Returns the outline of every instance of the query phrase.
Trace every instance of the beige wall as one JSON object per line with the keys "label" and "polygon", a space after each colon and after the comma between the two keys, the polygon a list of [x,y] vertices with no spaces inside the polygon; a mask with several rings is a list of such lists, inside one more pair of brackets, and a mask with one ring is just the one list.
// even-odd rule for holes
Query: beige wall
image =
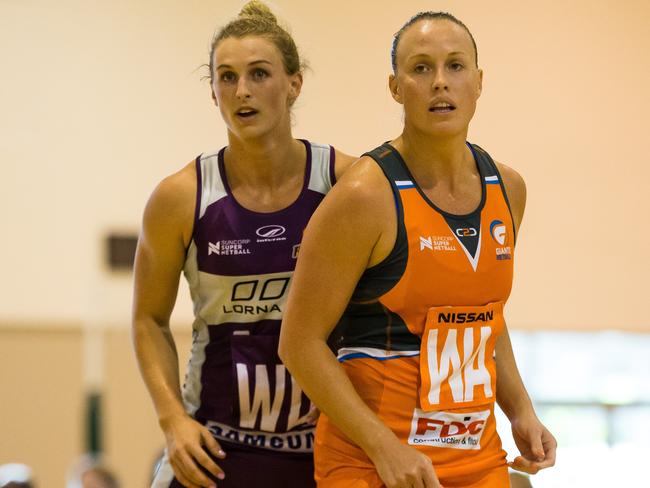
{"label": "beige wall", "polygon": [[[9,328],[0,328],[0,464],[7,462],[23,462],[33,467],[39,488],[64,487],[67,472],[83,452],[85,446],[86,406],[83,366],[86,344],[83,331],[74,327],[49,330],[33,327]],[[132,350],[129,331],[120,327],[100,331],[104,346],[102,355],[94,358],[103,368],[102,407],[102,438],[106,461],[123,483],[123,488],[142,488],[149,481],[154,460],[164,447],[164,439],[158,427],[153,407],[140,378]],[[188,330],[175,331],[181,371],[185,369],[191,345],[191,334]]]}
{"label": "beige wall", "polygon": [[[432,7],[452,10],[474,30],[485,75],[484,92],[469,136],[499,159],[517,168],[528,181],[529,201],[518,252],[517,277],[509,311],[510,323],[516,327],[589,328],[649,328],[643,303],[650,266],[647,256],[650,166],[644,144],[648,130],[650,70],[650,3],[644,1],[585,0],[536,2],[488,1],[377,1],[369,2],[276,0],[277,12],[290,24],[301,49],[312,65],[296,110],[295,135],[332,143],[357,154],[399,133],[401,112],[386,90],[391,34],[415,11]],[[4,168],[0,206],[5,233],[0,254],[5,277],[1,285],[0,321],[57,323],[109,321],[128,324],[129,279],[109,277],[101,268],[101,237],[107,229],[137,230],[144,202],[157,181],[200,153],[225,143],[225,131],[216,109],[210,103],[208,85],[200,81],[212,31],[235,13],[242,2],[230,0],[189,2],[144,0],[78,1],[6,0],[0,3],[0,52],[2,79],[0,94],[0,159]],[[183,321],[190,317],[186,299],[181,307]]]}
{"label": "beige wall", "polygon": [[[15,456],[36,465],[44,486],[61,486],[64,467],[81,449],[81,412],[85,379],[82,328],[112,328],[104,342],[108,457],[132,488],[140,486],[161,438],[128,345],[131,276],[108,274],[102,265],[101,237],[109,229],[137,231],[144,202],[157,181],[200,153],[225,144],[225,130],[197,68],[206,61],[211,33],[237,12],[243,1],[100,0],[1,0],[0,7],[0,160],[4,171],[0,191],[0,218],[3,230],[0,258],[4,278],[0,284],[0,462]],[[448,9],[465,21],[478,41],[480,63],[485,71],[484,90],[469,138],[524,174],[530,191],[527,214],[519,242],[516,281],[508,311],[511,327],[532,328],[650,330],[644,307],[647,300],[650,158],[645,150],[650,109],[650,3],[644,0],[551,0],[546,2],[377,0],[372,2],[275,0],[276,12],[290,24],[300,48],[312,65],[295,112],[295,135],[333,144],[347,152],[360,153],[399,133],[402,113],[386,92],[391,34],[412,14],[423,9]],[[181,351],[188,351],[191,306],[183,288],[174,321],[181,334]]]}
{"label": "beige wall", "polygon": [[82,358],[82,333],[77,329],[40,330],[24,327],[19,329],[0,328],[0,464],[8,462],[23,462],[33,467],[40,487],[64,487],[65,471],[71,462],[80,454],[83,447],[83,399],[84,391],[80,369]]}

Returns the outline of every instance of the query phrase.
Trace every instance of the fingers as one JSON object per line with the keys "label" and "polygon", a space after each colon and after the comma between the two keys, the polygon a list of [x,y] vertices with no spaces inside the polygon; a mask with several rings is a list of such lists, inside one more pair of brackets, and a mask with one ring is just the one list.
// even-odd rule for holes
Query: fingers
{"label": "fingers", "polygon": [[553,466],[555,463],[556,456],[557,442],[553,435],[545,428],[543,433],[543,437],[542,441],[544,448],[545,453],[545,457],[544,461],[549,463],[547,467]]}
{"label": "fingers", "polygon": [[204,428],[201,433],[201,436],[204,444],[212,455],[218,458],[223,459],[226,457],[226,453],[222,449],[220,445],[212,435],[208,429]]}
{"label": "fingers", "polygon": [[316,425],[317,422],[320,415],[320,411],[315,405],[311,404],[310,409],[306,416],[305,415],[305,420],[308,424],[312,425]]}
{"label": "fingers", "polygon": [[540,470],[536,467],[536,463],[527,459],[522,456],[517,456],[513,461],[508,463],[508,466],[517,471],[523,472],[529,474],[535,474]]}
{"label": "fingers", "polygon": [[411,468],[399,473],[393,473],[396,475],[390,482],[386,482],[386,486],[392,488],[442,488],[436,475],[430,458],[423,456],[415,462]]}
{"label": "fingers", "polygon": [[186,488],[216,488],[216,483],[210,480],[206,474],[201,471],[192,457],[186,451],[178,451],[172,459],[170,456],[170,462],[177,478]]}
{"label": "fingers", "polygon": [[194,483],[190,478],[182,464],[170,458],[170,464],[174,472],[175,478],[186,488],[202,488],[202,486]]}
{"label": "fingers", "polygon": [[223,471],[208,455],[202,448],[192,453],[193,458],[202,466],[212,474],[215,478],[220,479],[224,479],[225,476]]}
{"label": "fingers", "polygon": [[512,469],[523,472],[529,474],[535,474],[542,469],[553,466],[555,461],[554,457],[551,459],[546,459],[539,461],[530,460],[522,456],[517,456],[513,461],[508,464]]}
{"label": "fingers", "polygon": [[423,474],[423,488],[443,488],[439,481],[432,465],[430,465],[430,469],[426,469]]}
{"label": "fingers", "polygon": [[530,435],[530,449],[532,454],[536,459],[540,461],[544,459],[544,449],[542,443],[542,435],[536,435],[537,433]]}

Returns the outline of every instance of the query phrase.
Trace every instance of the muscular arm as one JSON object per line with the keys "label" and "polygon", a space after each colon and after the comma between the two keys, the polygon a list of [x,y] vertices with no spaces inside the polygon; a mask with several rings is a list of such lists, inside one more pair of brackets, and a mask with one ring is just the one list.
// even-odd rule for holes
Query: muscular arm
{"label": "muscular arm", "polygon": [[[536,415],[532,403],[524,385],[517,367],[507,326],[501,336],[497,339],[495,353],[497,369],[497,402],[511,422],[514,439],[522,455],[516,458],[512,464],[513,468],[531,473],[535,473],[540,469],[554,465],[555,458],[556,441],[550,432],[541,424]],[[514,170],[500,163],[499,168],[503,178],[513,217],[515,229],[518,234],[523,217],[526,200],[526,188],[523,178]]]}
{"label": "muscular arm", "polygon": [[378,241],[381,232],[380,221],[368,211],[378,198],[368,192],[354,175],[346,175],[331,191],[312,217],[305,231],[282,325],[279,350],[282,360],[314,403],[362,447],[373,444],[373,439],[367,439],[387,430],[359,397],[326,343],[327,338],[337,323],[349,300],[357,281],[367,266],[373,249]]}
{"label": "muscular arm", "polygon": [[172,176],[162,182],[153,193],[146,206],[135,259],[133,315],[133,340],[136,354],[143,378],[151,395],[161,423],[174,416],[185,413],[181,400],[177,353],[169,325],[169,320],[176,298],[186,247],[191,233],[193,218],[193,190],[185,174],[180,173]]}
{"label": "muscular arm", "polygon": [[220,450],[216,442],[205,428],[192,420],[184,410],[181,396],[176,347],[169,326],[169,319],[176,299],[180,275],[184,262],[186,248],[190,241],[193,226],[196,191],[196,177],[193,162],[179,172],[162,181],[150,197],[146,207],[135,259],[135,276],[132,318],[132,336],[137,359],[142,376],[155,406],[161,428],[165,434],[169,455],[176,477],[188,488],[213,486],[212,482],[198,470],[194,459],[216,476],[222,473],[200,446],[205,444],[216,456]]}
{"label": "muscular arm", "polygon": [[312,218],[305,232],[281,330],[279,353],[284,363],[311,399],[351,440],[362,448],[376,465],[378,473],[387,486],[408,486],[402,471],[411,470],[411,476],[419,476],[418,487],[423,479],[428,479],[427,487],[438,487],[430,461],[414,449],[401,444],[395,435],[361,399],[326,343],[328,337],[342,314],[363,271],[389,253],[392,241],[386,238],[387,221],[395,227],[395,209],[389,184],[374,164],[365,157],[352,167],[327,196]]}

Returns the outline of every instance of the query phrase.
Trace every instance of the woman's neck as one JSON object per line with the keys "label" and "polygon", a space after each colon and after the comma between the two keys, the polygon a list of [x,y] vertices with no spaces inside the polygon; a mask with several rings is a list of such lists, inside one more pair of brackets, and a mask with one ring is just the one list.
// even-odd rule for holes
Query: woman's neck
{"label": "woman's neck", "polygon": [[468,174],[476,173],[476,168],[473,156],[466,143],[466,133],[446,137],[433,137],[428,134],[422,134],[412,131],[404,130],[402,134],[391,143],[399,151],[412,173],[416,178],[421,186],[425,187],[430,186],[436,182],[445,181],[452,187],[466,178]]}
{"label": "woman's neck", "polygon": [[230,185],[234,187],[239,184],[257,186],[276,187],[297,174],[304,174],[305,154],[305,147],[301,142],[293,138],[289,130],[280,137],[276,136],[251,139],[242,139],[229,132],[229,143],[225,153],[225,163]]}

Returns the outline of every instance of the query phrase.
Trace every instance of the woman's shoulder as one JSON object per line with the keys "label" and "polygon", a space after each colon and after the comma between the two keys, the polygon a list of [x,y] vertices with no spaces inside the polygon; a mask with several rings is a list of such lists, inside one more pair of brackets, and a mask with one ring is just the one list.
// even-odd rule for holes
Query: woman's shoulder
{"label": "woman's shoulder", "polygon": [[350,165],[334,187],[333,191],[339,198],[347,200],[349,204],[370,210],[387,202],[392,202],[392,191],[388,180],[374,159],[369,156],[364,156],[354,160]]}
{"label": "woman's shoulder", "polygon": [[501,176],[506,192],[515,223],[515,228],[519,230],[525,209],[527,193],[525,181],[518,171],[517,171],[510,166],[496,160],[495,163]]}
{"label": "woman's shoulder", "polygon": [[181,169],[162,179],[155,188],[153,194],[159,199],[171,203],[175,203],[179,204],[188,199],[193,200],[196,191],[197,181],[196,159],[184,165]]}
{"label": "woman's shoulder", "polygon": [[159,182],[153,191],[145,207],[144,220],[145,225],[156,227],[161,226],[172,226],[178,229],[182,229],[184,234],[187,228],[191,229],[193,225],[196,201],[197,184],[196,161],[191,161],[178,171],[166,177]]}

